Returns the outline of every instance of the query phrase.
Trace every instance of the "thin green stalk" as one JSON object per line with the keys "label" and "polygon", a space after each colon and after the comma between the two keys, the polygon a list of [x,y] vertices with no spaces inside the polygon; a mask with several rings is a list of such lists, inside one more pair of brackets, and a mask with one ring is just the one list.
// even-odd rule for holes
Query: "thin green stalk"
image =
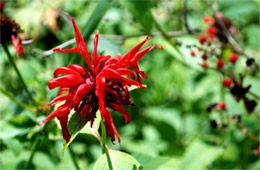
{"label": "thin green stalk", "polygon": [[12,101],[18,105],[19,106],[25,109],[29,110],[33,112],[37,111],[36,110],[35,108],[24,103],[20,101],[19,101],[14,97],[7,91],[1,88],[0,89],[0,90],[2,93],[3,94],[7,97]]}
{"label": "thin green stalk", "polygon": [[3,44],[3,48],[9,60],[15,71],[17,75],[20,80],[21,83],[29,98],[36,107],[37,105],[31,94],[26,85],[23,79],[21,74],[18,69],[13,59],[13,58],[10,53],[6,45],[7,44]]}
{"label": "thin green stalk", "polygon": [[71,147],[70,145],[68,148],[68,149],[72,159],[74,165],[77,170],[80,170],[80,168],[76,159],[75,153],[74,152]]}
{"label": "thin green stalk", "polygon": [[113,170],[112,162],[110,157],[108,148],[106,146],[106,131],[103,119],[101,122],[102,139],[102,150],[104,154],[105,152],[107,159],[108,165],[110,170]]}
{"label": "thin green stalk", "polygon": [[32,146],[32,150],[29,158],[25,165],[25,169],[31,168],[30,167],[30,166],[32,163],[34,156],[36,152],[36,150],[38,146],[40,143],[40,134],[38,134]]}
{"label": "thin green stalk", "polygon": [[171,40],[172,37],[169,37],[167,34],[157,21],[154,16],[152,16],[153,22],[155,25],[155,26],[162,35],[172,46],[173,47],[174,47],[176,51],[180,54],[183,54],[181,52],[176,46],[174,42],[174,41]]}

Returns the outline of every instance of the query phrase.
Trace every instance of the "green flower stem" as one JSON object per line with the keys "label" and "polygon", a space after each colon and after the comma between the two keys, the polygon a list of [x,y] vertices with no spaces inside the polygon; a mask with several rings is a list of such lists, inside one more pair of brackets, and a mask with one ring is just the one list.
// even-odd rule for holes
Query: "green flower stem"
{"label": "green flower stem", "polygon": [[18,105],[19,106],[23,108],[31,111],[33,112],[37,111],[35,110],[37,109],[24,103],[20,101],[19,101],[14,97],[7,91],[1,88],[0,89],[1,93],[5,95],[7,97],[12,101]]}
{"label": "green flower stem", "polygon": [[176,47],[175,43],[171,40],[171,36],[170,38],[160,25],[154,17],[155,16],[152,16],[153,22],[155,25],[155,26],[162,35],[172,46],[172,48],[173,46],[175,50],[180,54],[182,54],[180,50]]}
{"label": "green flower stem", "polygon": [[18,76],[18,77],[20,80],[24,89],[26,92],[30,100],[32,101],[33,105],[37,106],[37,105],[31,94],[26,85],[23,79],[21,74],[18,69],[13,59],[13,58],[10,53],[6,45],[7,44],[3,44],[3,48],[9,60],[15,71]]}
{"label": "green flower stem", "polygon": [[101,146],[102,144],[102,150],[104,154],[105,152],[107,159],[108,165],[110,170],[113,170],[112,162],[109,154],[109,151],[106,145],[106,131],[104,123],[104,120],[101,120],[101,125],[102,137],[102,141]]}
{"label": "green flower stem", "polygon": [[80,170],[80,168],[76,159],[75,153],[74,152],[71,147],[70,145],[68,148],[68,149],[72,159],[74,165],[77,170]]}
{"label": "green flower stem", "polygon": [[39,133],[36,137],[36,138],[32,146],[32,150],[29,158],[25,165],[25,169],[31,168],[30,167],[30,166],[32,163],[34,156],[36,152],[36,150],[38,146],[40,143],[40,137],[41,137]]}

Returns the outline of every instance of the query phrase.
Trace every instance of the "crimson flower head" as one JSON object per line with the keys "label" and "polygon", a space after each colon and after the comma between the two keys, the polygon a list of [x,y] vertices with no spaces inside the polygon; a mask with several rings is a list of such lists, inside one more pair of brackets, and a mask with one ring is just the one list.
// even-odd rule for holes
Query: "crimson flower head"
{"label": "crimson flower head", "polygon": [[120,137],[115,126],[110,112],[108,108],[112,109],[123,115],[126,123],[130,122],[130,117],[127,111],[123,106],[126,105],[131,105],[130,97],[128,87],[135,86],[142,89],[146,88],[142,83],[142,78],[147,78],[147,75],[139,69],[137,62],[148,52],[155,48],[161,48],[161,46],[153,45],[146,48],[140,51],[138,50],[149,40],[149,36],[128,52],[123,56],[117,55],[116,57],[97,55],[97,49],[99,36],[97,32],[94,39],[94,46],[91,59],[85,43],[85,42],[75,21],[72,17],[67,14],[67,17],[71,20],[74,29],[77,47],[69,49],[63,49],[57,48],[53,50],[54,52],[65,53],[69,53],[73,52],[78,53],[83,57],[88,67],[89,68],[74,64],[69,65],[66,67],[59,67],[54,70],[54,79],[48,82],[49,89],[59,88],[58,96],[48,104],[51,106],[63,101],[65,102],[50,114],[42,121],[41,125],[56,117],[60,122],[64,139],[69,142],[71,135],[68,130],[67,126],[69,114],[71,110],[75,110],[77,114],[83,114],[92,125],[95,118],[97,110],[99,110],[108,134],[113,142],[117,138],[118,142],[120,142]]}

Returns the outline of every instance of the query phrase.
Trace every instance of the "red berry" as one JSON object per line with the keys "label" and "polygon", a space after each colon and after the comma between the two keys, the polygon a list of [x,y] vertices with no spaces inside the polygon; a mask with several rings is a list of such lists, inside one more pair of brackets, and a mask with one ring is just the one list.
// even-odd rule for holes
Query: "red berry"
{"label": "red berry", "polygon": [[202,45],[207,39],[205,35],[204,35],[200,35],[199,37],[199,41]]}
{"label": "red berry", "polygon": [[195,54],[196,56],[195,51],[191,50],[190,53],[191,56],[195,56]]}
{"label": "red berry", "polygon": [[216,63],[216,65],[218,69],[222,69],[224,65],[224,61],[222,59],[218,59]]}
{"label": "red berry", "polygon": [[217,105],[217,109],[222,110],[226,110],[226,104],[223,102],[219,102]]}
{"label": "red berry", "polygon": [[205,53],[200,57],[204,60],[208,59],[207,58],[207,55]]}
{"label": "red berry", "polygon": [[208,63],[205,61],[204,60],[201,66],[205,69],[208,68]]}
{"label": "red berry", "polygon": [[237,62],[238,55],[235,53],[231,53],[229,56],[229,61],[233,64],[235,64],[236,60]]}
{"label": "red berry", "polygon": [[214,38],[218,32],[218,28],[217,28],[213,26],[209,27],[207,30],[208,35],[209,34],[211,38]]}
{"label": "red berry", "polygon": [[222,86],[229,87],[233,84],[231,83],[233,83],[231,79],[229,78],[225,78],[222,83],[224,85]]}

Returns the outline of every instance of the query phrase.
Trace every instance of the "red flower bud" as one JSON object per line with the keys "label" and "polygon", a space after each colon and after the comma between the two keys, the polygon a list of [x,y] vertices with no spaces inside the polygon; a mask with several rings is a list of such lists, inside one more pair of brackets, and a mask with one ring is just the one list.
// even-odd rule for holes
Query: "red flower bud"
{"label": "red flower bud", "polygon": [[233,64],[235,64],[236,60],[237,62],[238,55],[235,53],[231,53],[229,56],[229,61]]}
{"label": "red flower bud", "polygon": [[205,69],[208,68],[208,63],[205,61],[202,61],[204,62],[200,65]]}
{"label": "red flower bud", "polygon": [[222,86],[229,87],[233,84],[231,83],[233,83],[231,79],[229,78],[225,78],[222,83],[224,85]]}
{"label": "red flower bud", "polygon": [[199,41],[202,45],[207,39],[205,35],[204,35],[200,35],[199,37]]}
{"label": "red flower bud", "polygon": [[195,51],[191,50],[190,53],[191,56],[195,56],[195,54],[196,56]]}
{"label": "red flower bud", "polygon": [[226,110],[226,104],[223,102],[219,102],[217,105],[217,109],[220,110]]}
{"label": "red flower bud", "polygon": [[218,59],[216,63],[216,65],[218,69],[222,69],[224,65],[224,61],[222,59]]}

